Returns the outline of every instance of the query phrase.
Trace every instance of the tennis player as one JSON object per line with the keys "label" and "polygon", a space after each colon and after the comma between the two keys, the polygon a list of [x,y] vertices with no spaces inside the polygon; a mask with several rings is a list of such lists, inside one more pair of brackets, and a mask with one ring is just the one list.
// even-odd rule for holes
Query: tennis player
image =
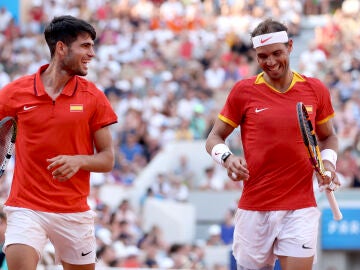
{"label": "tennis player", "polygon": [[117,122],[117,118],[104,94],[92,83],[82,77],[87,75],[89,62],[95,56],[94,43],[96,32],[89,23],[71,16],[55,17],[46,28],[44,34],[51,56],[50,63],[40,67],[36,74],[24,76],[5,86],[0,92],[0,118],[11,116],[16,118],[18,129],[16,145],[14,174],[10,193],[4,208],[8,220],[4,248],[9,270],[36,270],[43,249],[49,238],[55,248],[56,262],[63,265],[64,270],[95,270],[95,255],[94,214],[87,203],[90,186],[89,180],[90,172],[107,172],[112,169],[114,162],[113,144],[109,126]]}
{"label": "tennis player", "polygon": [[[277,257],[283,270],[310,270],[315,260],[320,212],[317,208],[313,188],[313,169],[309,161],[299,128],[296,109],[297,102],[301,101],[306,105],[317,132],[326,170],[331,172],[331,177],[319,178],[319,185],[327,187],[331,180],[339,185],[335,172],[338,144],[338,140],[334,130],[332,120],[334,113],[328,89],[317,79],[304,76],[290,69],[289,58],[293,48],[293,40],[289,39],[286,26],[269,18],[259,24],[250,35],[256,53],[257,61],[262,70],[257,76],[237,82],[232,88],[222,109],[219,114],[207,139],[206,150],[217,162],[225,167],[230,178],[234,181],[244,181],[244,187],[235,216],[235,229],[233,243],[233,253],[239,269],[272,270]],[[226,139],[238,125],[240,126],[244,157],[234,155],[226,144]]]}

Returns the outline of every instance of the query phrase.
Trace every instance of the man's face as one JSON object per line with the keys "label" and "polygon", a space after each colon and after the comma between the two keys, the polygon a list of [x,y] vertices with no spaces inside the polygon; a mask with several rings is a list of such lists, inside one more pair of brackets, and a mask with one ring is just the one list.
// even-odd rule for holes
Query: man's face
{"label": "man's face", "polygon": [[281,43],[277,43],[263,46],[256,48],[256,54],[258,63],[263,71],[272,79],[274,80],[282,78],[287,73],[289,66],[289,56],[292,49],[292,42],[290,39],[288,45]]}
{"label": "man's face", "polygon": [[88,65],[91,60],[95,55],[94,46],[94,42],[88,34],[84,34],[78,36],[77,40],[70,45],[67,49],[62,62],[63,66],[61,67],[70,75],[76,75],[83,76],[87,75],[88,69]]}

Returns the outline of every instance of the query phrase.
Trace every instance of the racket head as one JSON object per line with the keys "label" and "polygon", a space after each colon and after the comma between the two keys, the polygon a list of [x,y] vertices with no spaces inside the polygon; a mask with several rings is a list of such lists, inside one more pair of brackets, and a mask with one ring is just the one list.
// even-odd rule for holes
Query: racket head
{"label": "racket head", "polygon": [[13,154],[14,146],[16,139],[17,127],[15,119],[12,117],[4,117],[0,122],[0,177],[4,174],[7,164]]}
{"label": "racket head", "polygon": [[297,113],[298,121],[300,129],[304,144],[306,146],[309,156],[310,161],[314,168],[320,175],[325,176],[325,170],[321,159],[320,150],[316,136],[315,130],[314,129],[309,115],[305,105],[301,102],[298,102],[296,107],[297,109]]}

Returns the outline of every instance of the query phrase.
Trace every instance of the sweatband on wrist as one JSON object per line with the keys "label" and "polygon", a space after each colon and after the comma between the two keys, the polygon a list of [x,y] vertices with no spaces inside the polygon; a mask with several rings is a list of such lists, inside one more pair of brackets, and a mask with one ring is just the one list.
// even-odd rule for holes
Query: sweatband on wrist
{"label": "sweatband on wrist", "polygon": [[326,160],[330,162],[335,168],[336,170],[337,154],[334,150],[330,149],[325,149],[321,151],[321,156],[322,160]]}
{"label": "sweatband on wrist", "polygon": [[286,31],[278,31],[280,32],[276,32],[259,35],[252,38],[253,48],[255,48],[272,44],[277,43],[287,43],[289,39]]}
{"label": "sweatband on wrist", "polygon": [[223,165],[222,157],[224,153],[229,152],[231,152],[229,148],[226,144],[222,144],[216,144],[212,149],[211,155],[212,157],[218,164]]}

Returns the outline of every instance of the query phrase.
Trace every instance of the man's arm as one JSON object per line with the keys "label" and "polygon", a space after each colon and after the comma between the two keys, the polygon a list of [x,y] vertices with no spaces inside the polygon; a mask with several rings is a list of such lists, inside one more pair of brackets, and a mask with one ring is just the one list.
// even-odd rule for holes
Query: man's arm
{"label": "man's arm", "polygon": [[[318,139],[322,157],[324,165],[326,171],[330,171],[332,175],[332,179],[330,179],[329,182],[332,180],[336,184],[340,185],[340,183],[335,172],[336,168],[337,154],[339,145],[338,138],[335,132],[332,118],[326,122],[316,126],[316,132]],[[324,181],[321,177],[317,177],[320,186],[328,183],[328,181]]]}
{"label": "man's arm", "polygon": [[207,152],[211,155],[212,150],[215,145],[218,144],[224,144],[226,139],[231,133],[234,129],[232,126],[222,121],[218,118],[216,118],[214,125],[211,130],[206,141],[206,148]]}
{"label": "man's arm", "polygon": [[[247,169],[246,160],[242,157],[236,156],[231,153],[230,155],[226,154],[230,150],[225,143],[226,138],[231,134],[234,129],[235,128],[230,125],[217,118],[211,131],[210,132],[206,141],[206,150],[212,157],[215,161],[223,166],[227,169],[227,173],[230,179],[235,181],[246,180],[249,178],[249,172]],[[225,161],[222,159],[225,158]]]}
{"label": "man's arm", "polygon": [[330,120],[322,124],[318,125],[316,125],[316,133],[319,141],[319,145],[321,150],[326,149],[333,149],[336,153],[338,150],[338,138],[335,132],[333,124],[333,119],[330,119]]}
{"label": "man's arm", "polygon": [[93,172],[107,172],[111,171],[114,165],[114,147],[112,138],[109,125],[96,131],[94,135],[94,143],[96,151],[95,155],[89,156],[85,156],[86,162],[81,168],[81,169]]}

